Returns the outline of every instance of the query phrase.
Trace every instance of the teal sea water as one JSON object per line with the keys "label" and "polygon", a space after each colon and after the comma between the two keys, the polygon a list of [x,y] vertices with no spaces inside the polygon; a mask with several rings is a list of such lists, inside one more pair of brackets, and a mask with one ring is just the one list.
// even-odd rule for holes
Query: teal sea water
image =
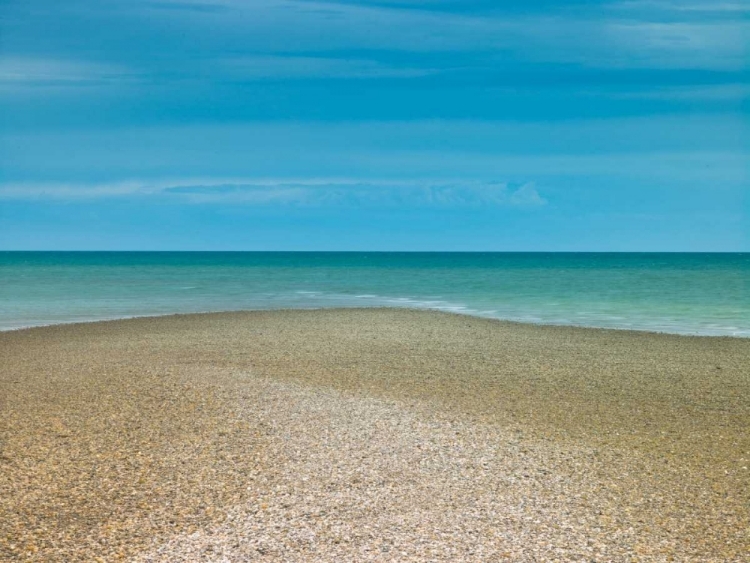
{"label": "teal sea water", "polygon": [[431,309],[526,322],[644,330],[675,333],[750,337],[750,253],[721,254],[533,253],[360,253],[106,252],[0,252],[0,330],[48,324],[176,313],[256,309],[389,306]]}

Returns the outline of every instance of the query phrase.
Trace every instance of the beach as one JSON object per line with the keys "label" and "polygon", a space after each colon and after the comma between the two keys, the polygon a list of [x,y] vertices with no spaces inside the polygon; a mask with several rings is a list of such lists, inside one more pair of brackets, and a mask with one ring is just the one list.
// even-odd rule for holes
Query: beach
{"label": "beach", "polygon": [[750,548],[750,339],[522,324],[439,312],[384,308],[268,311],[179,315],[31,328],[0,334],[0,560],[21,561],[666,561],[741,561]]}

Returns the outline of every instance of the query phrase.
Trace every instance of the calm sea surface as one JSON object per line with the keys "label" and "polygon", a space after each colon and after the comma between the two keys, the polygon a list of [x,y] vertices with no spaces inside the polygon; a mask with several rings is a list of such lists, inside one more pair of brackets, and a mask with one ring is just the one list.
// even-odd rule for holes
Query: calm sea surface
{"label": "calm sea surface", "polygon": [[0,329],[68,322],[175,313],[253,309],[392,306],[443,310],[479,316],[528,322],[634,329],[691,334],[750,336],[750,254],[450,253],[329,253],[111,252],[0,252]]}

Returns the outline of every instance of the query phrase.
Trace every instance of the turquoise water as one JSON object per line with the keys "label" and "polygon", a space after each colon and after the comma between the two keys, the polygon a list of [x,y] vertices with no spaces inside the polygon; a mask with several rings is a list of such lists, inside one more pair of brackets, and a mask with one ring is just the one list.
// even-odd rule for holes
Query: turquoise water
{"label": "turquoise water", "polygon": [[47,324],[187,312],[254,309],[393,306],[432,309],[527,322],[633,329],[691,334],[750,336],[750,254],[448,253],[351,253],[51,252],[0,252],[0,330]]}

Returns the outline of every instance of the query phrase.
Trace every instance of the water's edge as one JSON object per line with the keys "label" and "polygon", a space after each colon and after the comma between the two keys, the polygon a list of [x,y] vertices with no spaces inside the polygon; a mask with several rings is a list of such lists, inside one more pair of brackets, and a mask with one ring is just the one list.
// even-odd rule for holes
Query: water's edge
{"label": "water's edge", "polygon": [[750,254],[689,254],[419,253],[115,253],[44,253],[0,252],[0,330],[88,321],[221,311],[395,307],[449,312],[530,324],[585,327],[692,335],[750,337]]}
{"label": "water's edge", "polygon": [[629,333],[686,338],[713,339],[735,339],[744,340],[750,338],[750,336],[718,334],[708,334],[651,330],[639,328],[625,328],[569,324],[522,321],[504,318],[481,316],[465,312],[409,307],[372,306],[374,307],[325,307],[219,310],[210,310],[182,313],[148,314],[101,318],[80,319],[49,323],[10,327],[0,327],[0,334],[20,332],[30,330],[67,326],[115,323],[121,321],[134,321],[142,319],[167,319],[173,317],[198,317],[210,315],[230,315],[234,314],[267,312],[274,313],[305,311],[355,311],[402,310],[418,312],[429,312],[439,314],[482,319],[504,324],[545,328],[553,327],[568,328],[586,331]]}

